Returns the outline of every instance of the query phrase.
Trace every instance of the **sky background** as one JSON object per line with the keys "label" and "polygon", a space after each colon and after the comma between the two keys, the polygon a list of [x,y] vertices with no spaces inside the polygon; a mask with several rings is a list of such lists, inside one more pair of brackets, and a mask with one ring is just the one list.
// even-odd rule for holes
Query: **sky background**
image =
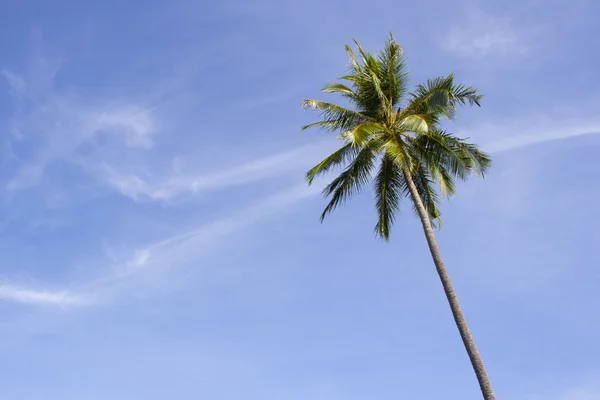
{"label": "sky background", "polygon": [[53,1],[3,0],[0,23],[0,398],[8,400],[298,399],[333,400],[384,399],[477,399],[481,394],[454,325],[419,226],[407,204],[387,244],[374,237],[375,215],[368,190],[321,225],[317,218],[325,203],[319,194],[323,181],[310,188],[302,180],[305,171],[336,147],[331,133],[298,129],[317,117],[299,108],[303,97],[327,99],[318,89],[345,73],[348,60],[343,48],[355,36],[367,50],[378,51],[391,31],[404,48],[413,83],[454,71],[459,80],[477,86],[485,96],[481,109],[464,109],[449,129],[490,151],[496,161],[487,179],[459,185],[458,196],[442,206],[444,225],[438,236],[443,255],[499,400],[600,400],[600,296],[600,235],[597,225],[600,160],[600,59],[597,53],[599,3],[592,0],[426,1],[266,1]]}

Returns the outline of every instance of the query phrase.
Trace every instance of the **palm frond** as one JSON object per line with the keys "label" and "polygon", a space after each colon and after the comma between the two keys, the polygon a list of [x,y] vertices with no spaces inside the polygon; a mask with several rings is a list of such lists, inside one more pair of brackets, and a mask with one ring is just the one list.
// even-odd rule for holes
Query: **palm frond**
{"label": "palm frond", "polygon": [[351,160],[351,158],[357,154],[358,150],[349,143],[343,146],[327,157],[307,172],[305,178],[309,185],[311,185],[314,179],[320,175],[327,173],[333,168],[338,166],[342,166]]}
{"label": "palm frond", "polygon": [[341,106],[330,103],[317,100],[308,99],[303,101],[302,108],[311,108],[314,110],[319,111],[323,120],[303,126],[302,131],[314,127],[320,127],[330,131],[347,130],[352,128],[361,123],[371,121],[372,119],[365,115],[359,112],[345,108]]}
{"label": "palm frond", "polygon": [[[411,178],[416,186],[422,202],[430,218],[432,225],[437,228],[441,227],[441,216],[438,205],[439,203],[439,197],[434,188],[434,183],[426,168],[420,162],[415,162],[413,170],[411,172]],[[407,197],[411,197],[407,187],[404,193]],[[413,201],[413,210],[418,216],[416,206]]]}
{"label": "palm frond", "polygon": [[425,160],[430,169],[436,166],[440,169],[446,169],[451,176],[456,177],[462,180],[466,180],[472,173],[483,177],[491,165],[491,159],[489,155],[479,149],[476,145],[468,143],[463,139],[458,138],[442,130],[436,128],[430,130],[427,134],[418,136],[411,142],[416,152]]}
{"label": "palm frond", "polygon": [[353,87],[353,92],[357,95],[350,99],[353,104],[364,114],[375,118],[380,115],[389,115],[392,113],[386,111],[390,102],[390,95],[383,90],[383,84],[387,89],[386,76],[383,64],[375,57],[371,54],[363,50],[358,41],[354,40],[360,59],[358,59],[350,47],[346,45],[346,50],[350,57],[350,69],[349,74],[339,79],[351,82]]}
{"label": "palm frond", "polygon": [[328,213],[333,211],[341,204],[348,200],[351,196],[357,193],[369,182],[376,155],[371,148],[366,147],[361,149],[349,166],[329,184],[323,189],[323,195],[330,198],[329,202],[322,213],[320,218],[322,222]]}
{"label": "palm frond", "polygon": [[409,95],[410,101],[402,113],[408,115],[419,113],[431,113],[444,115],[449,118],[453,118],[457,105],[463,105],[467,104],[480,106],[480,101],[482,97],[475,88],[466,86],[462,84],[454,85],[454,75],[451,74],[446,77],[440,77],[429,80],[424,83],[417,86],[416,90]]}
{"label": "palm frond", "polygon": [[402,132],[413,132],[419,134],[425,134],[428,132],[430,123],[432,123],[435,121],[431,121],[430,116],[426,114],[413,114],[396,121],[396,128]]}
{"label": "palm frond", "polygon": [[408,75],[403,56],[403,50],[401,46],[395,42],[391,34],[379,56],[379,62],[381,66],[380,70],[382,74],[380,78],[382,82],[382,89],[384,93],[387,93],[389,101],[392,107],[395,107],[407,92]]}
{"label": "palm frond", "polygon": [[405,191],[406,183],[399,167],[390,156],[386,154],[382,158],[378,172],[374,180],[374,190],[377,214],[378,214],[378,221],[375,227],[375,233],[384,239],[389,240],[390,231],[395,219],[395,216],[398,210],[403,193]]}
{"label": "palm frond", "polygon": [[412,170],[413,166],[413,160],[414,156],[409,153],[407,146],[403,138],[399,137],[396,133],[395,135],[386,139],[381,145],[383,152],[393,160],[397,165],[406,167]]}
{"label": "palm frond", "polygon": [[[385,134],[388,130],[383,124],[372,122],[367,122],[356,126],[352,129],[342,132],[337,137],[341,139],[355,147],[364,147],[368,142],[376,140],[380,142],[383,134]],[[375,150],[377,148],[371,147]]]}
{"label": "palm frond", "polygon": [[356,93],[350,88],[340,83],[334,83],[332,84],[326,85],[322,90],[322,92],[327,93],[338,93],[347,98],[351,99],[351,100],[356,98]]}

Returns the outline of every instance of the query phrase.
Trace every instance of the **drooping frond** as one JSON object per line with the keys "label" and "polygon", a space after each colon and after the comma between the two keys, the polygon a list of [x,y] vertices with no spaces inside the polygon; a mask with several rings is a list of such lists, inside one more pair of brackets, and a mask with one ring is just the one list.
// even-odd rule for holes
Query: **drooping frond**
{"label": "drooping frond", "polygon": [[374,151],[369,147],[365,147],[360,150],[349,166],[336,177],[331,183],[327,185],[323,191],[323,195],[331,198],[321,215],[321,222],[331,212],[341,204],[350,198],[354,194],[358,193],[369,181],[371,176],[371,172],[373,168],[376,155]]}
{"label": "drooping frond", "polygon": [[[441,217],[438,206],[439,202],[439,197],[434,187],[434,183],[432,179],[424,165],[417,161],[415,161],[413,170],[411,172],[411,177],[415,185],[420,196],[420,198],[425,208],[429,215],[431,223],[435,227],[441,227]],[[412,202],[414,211],[418,216],[418,213],[413,200]],[[410,197],[410,193],[406,187],[405,192],[406,197]]]}
{"label": "drooping frond", "polygon": [[378,172],[374,180],[374,191],[378,221],[375,227],[375,233],[387,241],[389,239],[390,231],[395,219],[395,215],[398,210],[403,193],[405,191],[406,183],[399,167],[389,155],[385,154],[382,158]]}
{"label": "drooping frond", "polygon": [[412,144],[415,150],[430,168],[434,166],[445,169],[453,177],[465,180],[472,174],[483,176],[491,165],[491,159],[489,155],[479,149],[476,145],[468,143],[463,139],[458,138],[440,129],[432,129],[427,134],[421,135],[413,139]]}
{"label": "drooping frond", "polygon": [[458,159],[460,159],[463,165],[468,167],[471,173],[475,174],[483,178],[491,166],[492,162],[490,155],[483,151],[476,145],[471,143],[467,143],[465,140],[457,138],[451,135],[446,134],[447,141],[448,145],[456,155]]}
{"label": "drooping frond", "polygon": [[334,104],[316,100],[306,99],[301,106],[304,108],[311,108],[320,112],[320,114],[323,120],[303,126],[302,130],[314,127],[320,127],[330,131],[347,130],[352,128],[361,123],[371,121],[371,118],[359,112],[348,109]]}
{"label": "drooping frond", "polygon": [[339,149],[335,151],[307,172],[305,178],[309,185],[311,185],[314,179],[318,176],[326,173],[338,166],[342,166],[349,162],[358,152],[358,149],[350,143],[347,143]]}

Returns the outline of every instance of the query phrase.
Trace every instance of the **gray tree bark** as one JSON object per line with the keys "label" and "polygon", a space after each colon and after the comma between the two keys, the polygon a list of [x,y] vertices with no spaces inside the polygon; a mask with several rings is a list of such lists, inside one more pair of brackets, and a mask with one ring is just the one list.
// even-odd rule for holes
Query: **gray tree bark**
{"label": "gray tree bark", "polygon": [[449,276],[442,260],[428,213],[422,201],[417,188],[408,169],[404,167],[403,172],[405,178],[413,201],[417,210],[431,254],[454,318],[455,322],[477,378],[484,400],[495,400],[495,396],[481,357],[475,344],[460,306]]}

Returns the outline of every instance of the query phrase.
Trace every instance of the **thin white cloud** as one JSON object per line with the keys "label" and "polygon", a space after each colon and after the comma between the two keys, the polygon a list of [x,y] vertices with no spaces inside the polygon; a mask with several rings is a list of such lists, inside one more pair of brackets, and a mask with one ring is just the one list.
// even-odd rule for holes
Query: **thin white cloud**
{"label": "thin white cloud", "polygon": [[90,101],[83,97],[72,92],[56,90],[54,79],[57,67],[42,59],[31,64],[31,71],[21,75],[5,69],[2,74],[10,86],[15,105],[14,114],[9,122],[11,136],[5,138],[5,148],[10,149],[7,156],[15,162],[15,174],[6,186],[9,191],[16,191],[38,184],[48,166],[58,160],[71,162],[76,153],[86,146],[94,147],[94,141],[100,138],[115,144],[107,150],[114,152],[120,147],[128,148],[149,149],[154,145],[153,136],[156,132],[154,116],[145,106],[133,102],[109,100],[103,101]]}
{"label": "thin white cloud", "polygon": [[521,33],[517,31],[512,21],[507,18],[491,16],[481,12],[477,12],[470,15],[465,23],[452,27],[445,38],[442,42],[442,48],[447,51],[455,53],[462,56],[475,57],[517,55],[523,55],[527,53],[528,48]]}
{"label": "thin white cloud", "polygon": [[[203,171],[194,160],[188,163],[191,167],[182,172],[180,165],[182,161],[194,159],[190,154],[176,155],[172,170],[164,170],[162,161],[168,156],[164,152],[148,151],[154,147],[156,138],[161,133],[160,122],[154,107],[145,107],[141,102],[89,97],[73,91],[56,90],[55,77],[60,66],[38,56],[25,73],[20,74],[6,70],[1,73],[10,86],[15,103],[15,111],[9,123],[12,135],[6,138],[5,148],[10,150],[6,158],[13,161],[11,171],[15,171],[4,187],[11,193],[42,183],[47,168],[56,161],[67,162],[78,166],[100,181],[124,195],[136,200],[144,199],[169,202],[174,199],[204,191],[239,185],[288,172],[310,167],[310,162],[321,154],[325,143],[318,143],[269,155],[219,171]],[[143,103],[153,103],[151,99]]]}
{"label": "thin white cloud", "polygon": [[149,282],[144,280],[145,274],[157,274],[161,277],[156,281],[156,285],[163,287],[169,273],[193,264],[197,265],[198,260],[205,254],[226,242],[230,235],[242,233],[244,229],[265,219],[289,209],[290,206],[317,194],[322,189],[317,181],[313,186],[309,187],[303,184],[286,189],[259,201],[240,211],[232,213],[228,216],[207,224],[203,224],[198,228],[180,232],[151,244],[134,248],[129,259],[119,260],[109,251],[107,255],[112,264],[108,270],[104,268],[104,276],[57,291],[39,290],[27,287],[8,284],[0,286],[0,299],[25,305],[40,306],[76,306],[100,304],[113,301],[124,295],[134,295],[146,290],[143,286]]}
{"label": "thin white cloud", "polygon": [[200,192],[225,188],[248,183],[284,174],[293,171],[300,171],[309,168],[313,162],[323,155],[330,141],[323,141],[267,156],[220,171],[197,172],[183,174],[176,163],[171,171],[165,176],[159,177],[148,174],[144,176],[133,173],[128,173],[114,166],[103,164],[97,167],[94,172],[104,181],[118,190],[124,195],[136,200],[143,199],[161,200],[168,201],[186,194],[190,195]]}
{"label": "thin white cloud", "polygon": [[94,291],[110,291],[115,283],[132,278],[149,270],[160,270],[164,273],[194,263],[198,258],[220,246],[231,234],[242,233],[244,229],[274,215],[290,208],[290,206],[315,195],[320,192],[321,188],[318,182],[309,188],[303,184],[286,189],[272,195],[228,216],[207,224],[203,224],[197,228],[180,232],[157,242],[144,246],[136,248],[130,258],[122,262],[113,263],[112,274],[90,284]]}
{"label": "thin white cloud", "polygon": [[24,287],[21,287],[10,284],[0,284],[0,301],[8,301],[26,305],[47,306],[71,306],[88,304],[88,300],[81,296],[67,291],[58,291],[42,290]]}
{"label": "thin white cloud", "polygon": [[[472,129],[467,130],[467,136],[472,136],[477,141],[478,138],[489,137],[498,138],[483,144],[485,145],[481,146],[487,151],[495,153],[519,149],[527,146],[580,136],[596,134],[600,134],[600,121],[575,119],[569,119],[558,122],[547,119],[532,118],[528,123],[500,126],[502,125],[487,125],[476,129]],[[472,130],[473,135],[470,134]]]}

